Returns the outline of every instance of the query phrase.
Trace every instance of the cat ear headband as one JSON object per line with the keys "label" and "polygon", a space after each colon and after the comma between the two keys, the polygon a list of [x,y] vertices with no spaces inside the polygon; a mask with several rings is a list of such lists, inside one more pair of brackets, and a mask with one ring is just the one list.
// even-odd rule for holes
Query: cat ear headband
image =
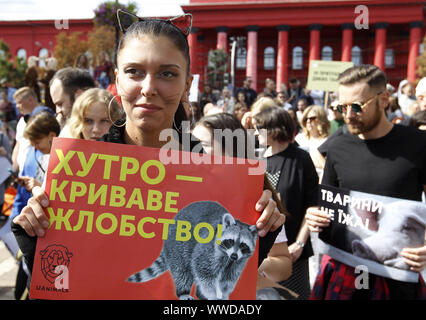
{"label": "cat ear headband", "polygon": [[[193,20],[192,14],[186,12],[185,14],[168,19],[163,21],[171,24],[177,28],[187,37],[192,28],[192,18]],[[133,14],[120,9],[118,9],[116,13],[119,26],[121,31],[125,33],[128,28],[135,22],[146,21],[147,19],[139,17]],[[157,19],[160,20],[162,19]]]}

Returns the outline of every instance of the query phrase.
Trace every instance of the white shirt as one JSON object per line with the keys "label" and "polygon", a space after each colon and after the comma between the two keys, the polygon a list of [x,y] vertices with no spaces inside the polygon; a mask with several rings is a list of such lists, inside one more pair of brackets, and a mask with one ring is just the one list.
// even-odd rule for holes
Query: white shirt
{"label": "white shirt", "polygon": [[279,234],[277,236],[274,243],[278,243],[287,242],[288,240],[286,236],[286,234],[285,230],[284,225],[283,225],[281,230]]}
{"label": "white shirt", "polygon": [[30,142],[28,139],[24,138],[23,134],[26,126],[26,121],[25,123],[24,117],[21,117],[18,122],[17,124],[16,131],[16,141],[20,142],[19,143],[19,146],[17,158],[17,162],[19,167],[19,173],[21,173],[23,169],[27,154],[30,147]]}

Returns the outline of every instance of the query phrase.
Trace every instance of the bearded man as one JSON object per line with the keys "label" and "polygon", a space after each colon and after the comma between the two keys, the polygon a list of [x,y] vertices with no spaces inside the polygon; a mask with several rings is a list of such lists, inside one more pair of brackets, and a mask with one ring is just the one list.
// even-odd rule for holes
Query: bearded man
{"label": "bearded man", "polygon": [[[378,67],[371,65],[363,65],[347,69],[339,77],[339,111],[343,114],[347,130],[342,130],[334,135],[327,145],[327,155],[322,184],[344,189],[409,200],[422,201],[422,192],[426,191],[426,133],[411,127],[395,125],[387,120],[385,109],[389,102],[389,94],[386,89],[387,77]],[[324,255],[319,274],[312,292],[311,299],[425,299],[426,288],[420,274],[418,283],[404,282],[369,274],[369,289],[357,289],[353,281],[357,276],[354,268]],[[418,248],[404,248],[400,253],[410,270],[421,273],[426,264],[426,245]],[[311,232],[320,232],[330,224],[330,218],[317,208],[309,208],[305,217]]]}

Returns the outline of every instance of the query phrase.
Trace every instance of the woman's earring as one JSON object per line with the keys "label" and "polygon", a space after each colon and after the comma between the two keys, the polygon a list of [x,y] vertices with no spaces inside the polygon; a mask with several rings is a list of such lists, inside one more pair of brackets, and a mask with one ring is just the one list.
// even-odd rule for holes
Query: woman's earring
{"label": "woman's earring", "polygon": [[113,101],[116,97],[114,94],[112,98],[109,102],[108,107],[108,112],[109,120],[111,121],[112,125],[113,125],[118,128],[121,127],[123,127],[126,123],[126,119],[121,125],[117,125],[115,120],[114,122],[111,117],[111,112],[110,112],[112,100]]}

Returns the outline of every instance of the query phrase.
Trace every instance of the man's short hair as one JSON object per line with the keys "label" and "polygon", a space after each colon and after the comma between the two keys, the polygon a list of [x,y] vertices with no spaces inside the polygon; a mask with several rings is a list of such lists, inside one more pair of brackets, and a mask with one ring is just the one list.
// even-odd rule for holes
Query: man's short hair
{"label": "man's short hair", "polygon": [[75,97],[75,93],[79,90],[85,90],[96,87],[94,80],[90,74],[90,73],[84,70],[77,68],[68,67],[58,70],[53,77],[50,82],[50,87],[55,79],[57,79],[61,81],[63,88],[64,92],[69,95],[72,103],[74,103]]}
{"label": "man's short hair", "polygon": [[13,96],[14,100],[16,100],[20,98],[25,98],[30,96],[33,97],[37,102],[37,96],[33,89],[27,86],[26,86],[19,89],[15,92]]}
{"label": "man's short hair", "polygon": [[376,66],[372,65],[361,65],[359,66],[355,66],[347,69],[339,75],[338,80],[339,85],[351,85],[356,83],[363,82],[367,83],[371,87],[382,91],[386,90],[387,78],[385,74],[381,69]]}

